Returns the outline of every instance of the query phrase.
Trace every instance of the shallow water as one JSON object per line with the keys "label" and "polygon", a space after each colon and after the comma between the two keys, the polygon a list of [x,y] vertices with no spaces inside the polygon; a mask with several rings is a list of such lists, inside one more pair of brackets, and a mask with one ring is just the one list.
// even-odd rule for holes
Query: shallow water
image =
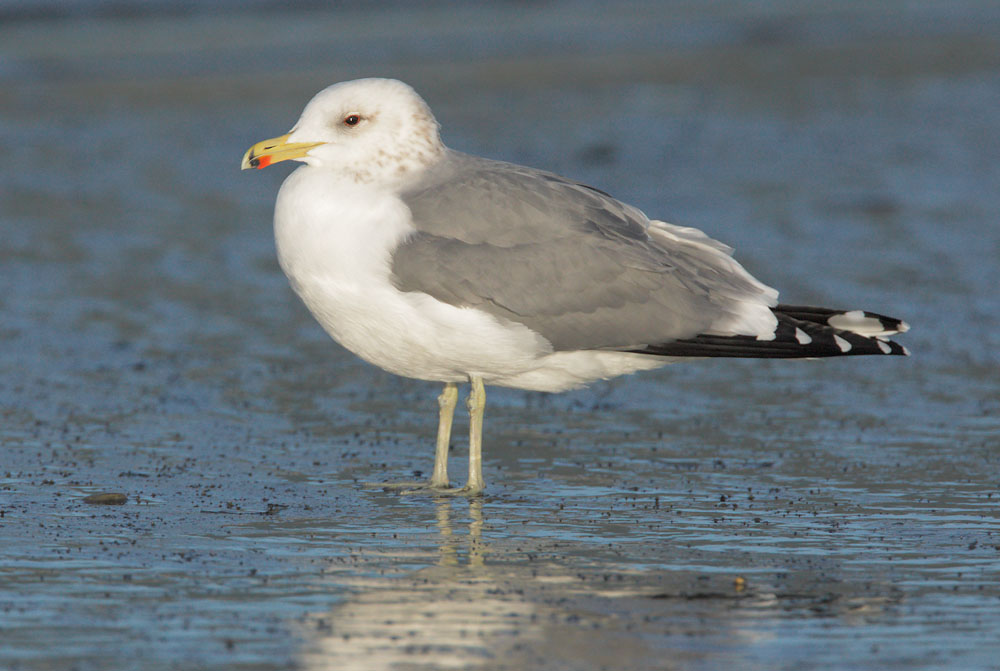
{"label": "shallow water", "polygon": [[[0,27],[0,134],[6,158],[0,189],[0,442],[0,666],[11,668],[360,668],[995,669],[1000,622],[1000,298],[1000,12],[988,3],[908,3],[819,8],[636,5],[633,13],[573,4],[314,13],[151,15],[8,23]],[[397,496],[361,484],[428,474],[432,458],[437,386],[396,378],[363,364],[330,342],[291,293],[275,262],[269,224],[274,195],[287,168],[240,174],[238,161],[249,144],[287,129],[311,94],[329,82],[369,74],[400,76],[426,95],[454,148],[557,170],[609,191],[660,218],[701,228],[737,248],[738,259],[788,301],[874,309],[909,320],[911,359],[699,362],[616,380],[558,396],[490,389],[486,429],[487,497],[473,502]],[[107,507],[83,501],[95,492],[124,492],[127,504]],[[462,474],[464,447],[455,440],[453,475]]]}

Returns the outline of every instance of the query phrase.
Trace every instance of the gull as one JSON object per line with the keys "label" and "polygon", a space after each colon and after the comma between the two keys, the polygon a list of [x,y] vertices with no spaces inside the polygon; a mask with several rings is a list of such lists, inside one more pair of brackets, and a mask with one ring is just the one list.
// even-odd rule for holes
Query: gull
{"label": "gull", "polygon": [[[778,292],[755,279],[732,256],[732,249],[698,230],[649,219],[643,212],[596,188],[545,171],[461,153],[447,148],[440,139],[439,125],[426,102],[409,85],[393,79],[363,79],[333,84],[314,96],[288,134],[254,144],[243,157],[241,168],[263,168],[288,159],[302,163],[282,184],[275,204],[274,225],[278,261],[294,290],[330,337],[361,358],[395,375],[442,383],[435,463],[430,481],[418,485],[437,493],[476,496],[483,494],[482,449],[485,384],[553,393],[683,360],[708,357],[809,358],[848,355],[907,355],[907,349],[887,337],[908,330],[906,322],[870,312],[778,304]],[[451,489],[446,464],[459,383],[469,382],[469,474],[466,486]]]}

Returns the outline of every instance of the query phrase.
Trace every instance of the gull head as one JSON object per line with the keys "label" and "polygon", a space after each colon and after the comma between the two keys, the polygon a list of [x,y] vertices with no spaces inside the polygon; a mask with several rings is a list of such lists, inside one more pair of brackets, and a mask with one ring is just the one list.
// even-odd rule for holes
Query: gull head
{"label": "gull head", "polygon": [[305,107],[298,121],[287,134],[255,144],[244,155],[242,169],[261,168],[290,158],[316,168],[330,170],[363,182],[402,179],[436,161],[445,150],[439,136],[439,127],[429,107],[411,87],[400,81],[389,79],[360,79],[332,85],[316,94]]}

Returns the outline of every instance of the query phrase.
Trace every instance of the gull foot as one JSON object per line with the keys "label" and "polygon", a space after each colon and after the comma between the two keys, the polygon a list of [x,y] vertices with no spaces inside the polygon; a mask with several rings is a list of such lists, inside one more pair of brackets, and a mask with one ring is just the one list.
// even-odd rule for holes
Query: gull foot
{"label": "gull foot", "polygon": [[397,491],[402,495],[410,495],[421,494],[433,496],[448,496],[477,497],[483,494],[483,487],[474,487],[467,485],[461,488],[435,484],[428,481],[407,481],[402,482],[365,482],[361,485],[367,489],[381,489],[385,491]]}
{"label": "gull foot", "polygon": [[430,493],[435,496],[451,496],[471,498],[482,496],[485,491],[480,487],[478,488],[467,485],[460,488],[431,488]]}

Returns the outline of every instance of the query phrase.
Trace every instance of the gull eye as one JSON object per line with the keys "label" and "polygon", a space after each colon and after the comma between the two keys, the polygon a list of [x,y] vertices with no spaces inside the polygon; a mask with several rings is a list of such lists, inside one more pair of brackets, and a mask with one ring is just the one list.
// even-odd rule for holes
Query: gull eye
{"label": "gull eye", "polygon": [[361,118],[358,114],[348,114],[343,120],[344,125],[349,126],[356,126],[360,122]]}

